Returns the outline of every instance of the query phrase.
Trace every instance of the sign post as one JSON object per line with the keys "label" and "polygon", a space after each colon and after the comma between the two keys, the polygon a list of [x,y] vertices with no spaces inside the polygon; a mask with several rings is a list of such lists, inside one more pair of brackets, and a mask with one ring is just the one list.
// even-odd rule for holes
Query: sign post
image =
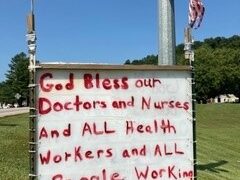
{"label": "sign post", "polygon": [[197,161],[196,144],[196,100],[195,83],[195,74],[194,57],[194,51],[192,47],[194,42],[193,40],[192,33],[192,28],[188,27],[186,27],[184,31],[184,38],[185,44],[184,48],[185,54],[185,59],[188,60],[189,60],[189,65],[191,66],[192,70],[192,99],[193,111],[192,116],[194,121],[193,122],[193,137],[194,141],[193,145],[194,155],[194,172],[195,176],[194,177],[196,180],[197,176]]}
{"label": "sign post", "polygon": [[31,0],[31,12],[28,14],[27,19],[27,39],[29,58],[29,68],[28,66],[29,72],[29,108],[30,106],[29,115],[29,166],[30,164],[29,179],[31,180],[36,179],[37,175],[36,174],[36,159],[37,149],[38,147],[36,143],[37,142],[36,133],[37,135],[36,128],[36,98],[35,89],[37,85],[36,84],[36,78],[35,74],[36,70],[36,39],[35,28],[34,7],[34,0]]}

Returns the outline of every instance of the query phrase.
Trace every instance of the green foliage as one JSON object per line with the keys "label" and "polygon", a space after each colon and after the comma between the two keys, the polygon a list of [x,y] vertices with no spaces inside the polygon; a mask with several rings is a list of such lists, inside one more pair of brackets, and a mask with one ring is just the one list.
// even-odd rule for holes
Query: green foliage
{"label": "green foliage", "polygon": [[9,65],[9,69],[7,73],[5,74],[6,76],[6,81],[2,82],[0,85],[0,102],[11,103],[11,104],[15,102],[16,102],[15,94],[20,93],[21,97],[18,101],[18,102],[21,106],[23,100],[27,100],[28,98],[28,83],[29,79],[28,64],[28,59],[25,53],[21,52],[23,53],[18,54],[12,58],[11,62]]}
{"label": "green foliage", "polygon": [[[195,62],[196,76],[195,74],[196,82],[196,86],[197,100],[205,102],[209,99],[220,95],[221,94],[234,94],[238,97],[240,97],[240,36],[235,35],[229,38],[219,37],[206,39],[202,42],[199,41],[195,42],[193,47],[195,50]],[[127,60],[124,64],[157,64],[157,56],[152,55],[144,58],[140,60],[132,60],[134,61]],[[179,44],[176,48],[176,56],[178,65],[189,65],[188,61],[184,59],[184,44]]]}
{"label": "green foliage", "polygon": [[132,63],[130,60],[126,60],[124,64],[127,64],[125,65],[130,64],[137,65],[148,64],[152,64],[157,65],[158,63],[158,56],[153,55],[149,55],[140,60],[136,60],[138,59],[132,61]]}
{"label": "green foliage", "polygon": [[0,85],[0,102],[4,103],[8,103],[13,104],[15,101],[14,95],[11,90],[11,86],[6,84],[6,82],[2,82]]}
{"label": "green foliage", "polygon": [[[237,43],[235,35],[234,38],[229,38],[234,40],[232,44],[229,40],[220,38],[216,38],[216,43],[214,40],[208,41],[204,40],[208,43],[204,43],[195,51],[195,55],[196,59],[195,61],[196,73],[196,88],[198,100],[206,100],[210,98],[213,98],[221,94],[234,94],[240,98],[240,90],[239,86],[240,78],[240,37],[238,38],[239,44]],[[237,45],[238,47],[234,46]]]}

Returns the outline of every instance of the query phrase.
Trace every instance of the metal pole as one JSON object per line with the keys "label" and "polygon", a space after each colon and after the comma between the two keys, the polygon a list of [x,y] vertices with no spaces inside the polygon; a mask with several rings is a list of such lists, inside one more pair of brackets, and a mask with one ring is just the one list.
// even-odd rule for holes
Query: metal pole
{"label": "metal pole", "polygon": [[193,126],[193,147],[194,155],[193,159],[194,169],[194,180],[197,180],[197,150],[196,131],[196,91],[195,76],[194,57],[194,50],[192,47],[194,42],[193,39],[192,34],[192,30],[190,27],[186,27],[184,33],[185,46],[184,47],[185,55],[185,59],[188,59],[189,61],[189,65],[191,66],[192,70],[192,108]]}
{"label": "metal pole", "polygon": [[158,0],[158,4],[159,10],[158,8],[159,16],[159,44],[158,61],[158,65],[176,65],[175,52],[176,41],[175,36],[175,21],[174,4],[174,0]]}
{"label": "metal pole", "polygon": [[197,135],[196,128],[197,130],[196,123],[197,123],[196,120],[196,88],[195,75],[194,58],[194,51],[192,51],[191,58],[190,58],[192,70],[192,107],[193,105],[192,109],[193,125],[193,149],[194,155],[193,159],[194,169],[194,180],[197,180]]}
{"label": "metal pole", "polygon": [[34,3],[33,5],[34,0],[31,0],[31,12],[28,14],[27,19],[27,39],[29,58],[29,97],[30,95],[29,102],[29,108],[30,106],[29,115],[29,165],[30,163],[29,179],[32,180],[37,179],[36,160],[37,149],[36,124],[36,118],[37,120],[36,112],[37,114],[36,105],[36,101],[35,97],[36,93],[36,79],[35,75],[36,61],[36,36],[35,32],[34,11]]}
{"label": "metal pole", "polygon": [[31,11],[33,14],[34,10],[34,0],[31,0]]}

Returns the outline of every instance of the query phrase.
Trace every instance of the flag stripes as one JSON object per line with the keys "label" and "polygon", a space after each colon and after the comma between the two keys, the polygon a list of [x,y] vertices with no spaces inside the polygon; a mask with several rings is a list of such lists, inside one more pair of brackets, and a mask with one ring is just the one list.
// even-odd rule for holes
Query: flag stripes
{"label": "flag stripes", "polygon": [[189,26],[192,28],[198,29],[196,28],[200,27],[205,11],[205,8],[201,0],[189,0]]}

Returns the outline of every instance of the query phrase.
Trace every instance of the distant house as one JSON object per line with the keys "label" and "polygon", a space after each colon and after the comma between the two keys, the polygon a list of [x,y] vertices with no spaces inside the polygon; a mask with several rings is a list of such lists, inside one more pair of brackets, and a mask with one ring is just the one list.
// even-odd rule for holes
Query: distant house
{"label": "distant house", "polygon": [[2,104],[1,104],[0,108],[6,109],[12,107],[12,106],[13,105],[4,103]]}
{"label": "distant house", "polygon": [[217,103],[230,103],[239,102],[239,97],[238,99],[235,95],[231,94],[227,94],[225,95],[221,95],[217,97],[214,98],[214,102]]}

